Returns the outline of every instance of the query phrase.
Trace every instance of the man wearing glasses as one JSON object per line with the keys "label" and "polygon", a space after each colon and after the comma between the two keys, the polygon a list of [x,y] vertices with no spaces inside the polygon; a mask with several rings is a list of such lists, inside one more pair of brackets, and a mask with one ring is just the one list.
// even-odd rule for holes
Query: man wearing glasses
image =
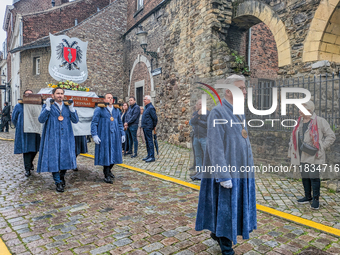
{"label": "man wearing glasses", "polygon": [[[207,128],[206,151],[203,166],[206,169],[215,167],[214,171],[206,171],[203,175],[200,191],[195,230],[199,231],[206,229],[211,230],[211,237],[219,243],[223,255],[235,255],[232,245],[237,243],[237,236],[241,234],[244,239],[249,239],[249,233],[257,228],[256,214],[255,178],[253,172],[248,172],[241,170],[248,166],[250,167],[254,166],[252,151],[249,139],[244,115],[233,115],[233,108],[234,98],[232,92],[226,88],[224,98],[221,105],[216,106],[210,113],[208,119]],[[233,75],[226,79],[225,83],[230,86],[234,85],[242,90],[243,95],[245,100],[246,96],[245,78],[243,76]],[[240,123],[236,125],[221,124],[215,125],[217,119],[224,119],[234,123]]]}

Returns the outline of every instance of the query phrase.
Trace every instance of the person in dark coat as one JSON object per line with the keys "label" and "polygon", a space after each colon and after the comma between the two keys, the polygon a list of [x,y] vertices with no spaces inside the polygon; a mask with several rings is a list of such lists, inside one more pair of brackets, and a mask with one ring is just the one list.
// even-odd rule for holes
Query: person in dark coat
{"label": "person in dark coat", "polygon": [[142,159],[146,162],[151,162],[155,161],[154,148],[153,138],[152,133],[153,130],[156,131],[156,128],[158,120],[155,109],[151,102],[151,97],[147,94],[144,98],[144,106],[145,104],[144,111],[142,117],[141,128],[142,126],[145,138],[146,146],[148,155],[144,158]]}
{"label": "person in dark coat", "polygon": [[[223,255],[230,255],[234,254],[232,243],[237,244],[237,235],[242,235],[243,239],[249,239],[249,234],[257,228],[256,213],[256,189],[255,184],[253,156],[244,115],[233,115],[233,96],[230,90],[227,88],[222,104],[213,108],[208,117],[208,125],[206,151],[203,167],[205,172],[202,179],[201,184],[195,230],[200,231],[207,229],[211,231],[211,237],[215,240],[219,242]],[[242,90],[244,97],[246,96],[245,80],[243,76],[233,75],[226,80],[227,85],[234,85]],[[228,124],[214,124],[217,119],[227,120]],[[239,124],[230,125],[231,120],[234,123],[245,123]],[[243,171],[247,166],[249,171]],[[206,171],[209,167],[211,171]]]}
{"label": "person in dark coat", "polygon": [[192,118],[189,123],[193,128],[194,133],[193,140],[193,144],[195,159],[195,169],[196,173],[194,176],[190,176],[192,180],[200,180],[201,178],[200,170],[203,164],[203,160],[206,148],[207,126],[207,120],[209,115],[209,111],[208,110],[206,115],[202,115],[201,110],[202,104],[202,100],[198,100],[196,104],[196,111],[193,113]]}
{"label": "person in dark coat", "polygon": [[[122,149],[124,152],[123,156],[127,155],[127,153],[129,150],[129,144],[128,139],[129,141],[127,134],[127,127],[124,127],[124,130],[126,139],[124,143],[122,143]],[[122,107],[121,117],[122,123],[125,123],[126,115],[129,107],[127,103],[125,101],[122,106]]]}
{"label": "person in dark coat", "polygon": [[[88,152],[87,141],[87,137],[85,136],[75,136],[75,150],[76,158],[77,158],[79,154],[83,153],[87,153]],[[78,168],[76,168],[72,170],[74,171],[78,171]]]}
{"label": "person in dark coat", "polygon": [[8,102],[5,102],[4,104],[5,106],[2,111],[2,123],[1,132],[4,132],[5,129],[5,132],[9,132],[9,127],[8,123],[10,119],[10,108]]}
{"label": "person in dark coat", "polygon": [[132,95],[129,99],[130,106],[127,112],[127,115],[125,119],[124,128],[127,128],[127,131],[129,143],[129,152],[126,154],[132,154],[132,147],[134,147],[134,154],[130,157],[132,158],[137,157],[138,145],[137,133],[140,114],[140,107],[136,104],[136,100]]}
{"label": "person in dark coat", "polygon": [[103,166],[104,180],[107,183],[113,183],[112,179],[114,176],[111,171],[114,164],[120,164],[123,162],[122,157],[122,145],[125,141],[125,134],[123,128],[123,124],[121,119],[119,110],[113,107],[113,98],[112,94],[108,93],[104,95],[104,102],[109,103],[108,107],[99,107],[95,109],[91,125],[91,132],[94,142],[96,143],[95,148],[95,165],[99,165]]}
{"label": "person in dark coat", "polygon": [[51,98],[46,99],[46,101],[38,118],[40,123],[44,124],[39,151],[39,156],[37,172],[51,172],[56,185],[57,192],[64,192],[64,188],[66,184],[64,179],[67,169],[76,169],[75,141],[71,122],[76,124],[79,120],[76,110],[74,108],[74,103],[67,107],[63,102],[64,98],[64,90],[59,87],[52,89],[52,98],[56,101],[51,105]]}
{"label": "person in dark coat", "polygon": [[[36,155],[39,150],[40,140],[40,134],[36,133],[24,133],[24,108],[23,104],[18,103],[14,108],[12,115],[12,121],[16,128],[15,134],[14,149],[14,154],[23,154],[24,165],[25,171],[25,176],[28,177],[31,175],[31,171],[34,169],[33,162]],[[25,90],[24,95],[32,94],[34,92],[31,90]]]}

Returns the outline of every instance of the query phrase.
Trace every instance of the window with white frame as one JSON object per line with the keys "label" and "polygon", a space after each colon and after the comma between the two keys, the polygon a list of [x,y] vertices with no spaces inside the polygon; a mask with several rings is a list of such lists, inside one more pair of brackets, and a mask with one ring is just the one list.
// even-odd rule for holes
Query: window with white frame
{"label": "window with white frame", "polygon": [[33,65],[34,67],[34,74],[36,75],[40,75],[41,67],[40,57],[36,57],[35,56]]}
{"label": "window with white frame", "polygon": [[141,9],[143,6],[143,0],[137,0],[137,11]]}

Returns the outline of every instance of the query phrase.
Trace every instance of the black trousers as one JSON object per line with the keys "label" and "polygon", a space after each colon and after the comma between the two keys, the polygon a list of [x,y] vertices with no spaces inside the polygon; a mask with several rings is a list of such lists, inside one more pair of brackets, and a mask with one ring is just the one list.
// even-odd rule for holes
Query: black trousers
{"label": "black trousers", "polygon": [[[308,198],[312,198],[319,199],[320,193],[321,182],[320,177],[320,171],[316,169],[320,169],[320,165],[314,165],[306,163],[301,163],[301,167],[302,167],[301,171],[302,181],[304,189],[305,197]],[[312,196],[312,192],[313,190],[313,194]]]}
{"label": "black trousers", "polygon": [[26,153],[23,153],[24,164],[25,168],[26,171],[31,170],[33,167],[33,161],[37,153],[38,152],[30,152]]}
{"label": "black trousers", "polygon": [[9,121],[6,119],[2,119],[1,133],[2,131],[3,133],[5,129],[5,132],[9,132],[9,123],[8,125]]}
{"label": "black trousers", "polygon": [[152,131],[154,129],[151,129],[143,128],[144,135],[145,139],[146,145],[148,156],[150,158],[155,158],[154,151],[154,147]]}
{"label": "black trousers", "polygon": [[111,166],[103,166],[103,172],[106,178],[108,176],[114,165],[114,164],[109,165]]}

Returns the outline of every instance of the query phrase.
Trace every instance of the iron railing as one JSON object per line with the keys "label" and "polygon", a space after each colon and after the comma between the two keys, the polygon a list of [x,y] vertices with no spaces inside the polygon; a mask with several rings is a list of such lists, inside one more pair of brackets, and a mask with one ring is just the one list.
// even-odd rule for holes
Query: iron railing
{"label": "iron railing", "polygon": [[[252,120],[248,128],[254,130],[258,129],[261,125],[261,130],[276,131],[285,131],[290,132],[293,128],[286,126],[291,126],[295,123],[291,119],[297,120],[300,116],[298,108],[294,105],[287,105],[287,112],[284,117],[281,113],[281,88],[304,88],[311,92],[311,99],[315,105],[315,113],[319,116],[325,118],[328,122],[333,130],[340,129],[340,76],[327,74],[318,76],[294,78],[281,80],[270,80],[252,79],[247,81],[247,86],[253,89],[252,94],[253,98],[252,100],[254,108],[258,110],[265,110],[270,109],[273,103],[273,87],[277,87],[277,98],[278,102],[276,110],[272,114],[264,116],[256,115],[250,112],[249,107],[246,107],[246,116],[248,121]],[[287,99],[303,98],[306,96],[300,93],[287,93]]]}

